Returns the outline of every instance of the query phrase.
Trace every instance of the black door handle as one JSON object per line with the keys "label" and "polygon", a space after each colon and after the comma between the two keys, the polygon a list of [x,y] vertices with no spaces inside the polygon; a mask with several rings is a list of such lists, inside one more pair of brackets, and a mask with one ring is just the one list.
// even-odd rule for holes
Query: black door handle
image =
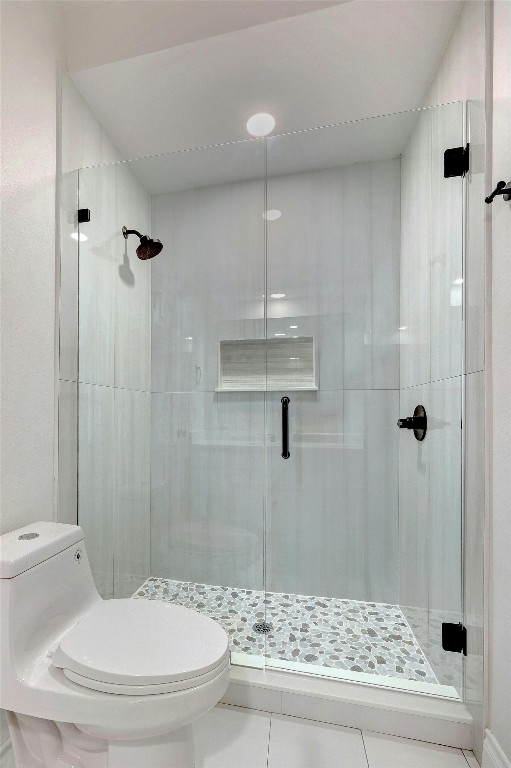
{"label": "black door handle", "polygon": [[288,409],[290,398],[286,396],[281,398],[282,408],[282,451],[281,455],[284,460],[290,458],[289,445],[289,434],[288,413]]}

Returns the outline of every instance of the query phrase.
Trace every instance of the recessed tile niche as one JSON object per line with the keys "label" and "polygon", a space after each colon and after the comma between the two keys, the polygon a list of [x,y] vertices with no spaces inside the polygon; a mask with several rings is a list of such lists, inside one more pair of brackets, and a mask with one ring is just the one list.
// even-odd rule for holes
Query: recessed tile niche
{"label": "recessed tile niche", "polygon": [[219,344],[219,374],[217,391],[242,391],[317,390],[315,358],[313,337],[304,336],[295,338],[223,340]]}

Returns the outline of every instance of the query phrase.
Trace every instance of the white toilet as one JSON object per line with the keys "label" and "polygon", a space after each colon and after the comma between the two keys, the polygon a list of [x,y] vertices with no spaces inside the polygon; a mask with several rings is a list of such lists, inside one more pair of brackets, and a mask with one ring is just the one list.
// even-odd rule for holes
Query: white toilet
{"label": "white toilet", "polygon": [[0,537],[0,706],[8,711],[9,726],[17,767],[29,768],[194,768],[192,723],[218,703],[229,683],[228,636],[218,623],[192,610],[158,601],[132,600],[102,600],[95,589],[80,527],[42,521]]}

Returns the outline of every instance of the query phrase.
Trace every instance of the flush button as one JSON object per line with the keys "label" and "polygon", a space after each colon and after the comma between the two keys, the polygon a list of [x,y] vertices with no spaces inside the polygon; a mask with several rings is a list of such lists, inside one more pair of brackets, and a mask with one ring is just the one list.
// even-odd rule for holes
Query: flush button
{"label": "flush button", "polygon": [[31,540],[39,537],[39,534],[35,532],[29,532],[31,533],[26,533],[19,536],[18,539],[21,540]]}

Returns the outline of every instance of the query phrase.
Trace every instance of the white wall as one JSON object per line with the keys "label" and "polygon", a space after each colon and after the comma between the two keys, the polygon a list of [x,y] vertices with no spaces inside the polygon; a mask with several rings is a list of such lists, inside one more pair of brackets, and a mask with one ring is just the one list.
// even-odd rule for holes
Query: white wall
{"label": "white wall", "polygon": [[[54,13],[50,5],[36,2],[3,2],[1,6],[2,132],[1,291],[1,512],[0,531],[5,532],[38,520],[51,520],[54,516],[55,379],[56,375],[55,332],[56,258],[55,219],[56,199],[58,73],[59,50]],[[2,716],[1,744],[7,739],[7,729]]]}
{"label": "white wall", "polygon": [[[256,589],[263,589],[263,551],[266,535],[266,583],[269,590],[396,603],[397,597],[397,445],[398,348],[399,158],[268,179],[267,207],[283,211],[280,219],[268,222],[267,283],[265,287],[263,180],[153,196],[153,229],[168,247],[153,263],[153,311],[152,558],[152,575]],[[265,338],[263,294],[285,293],[285,299],[268,300],[267,334],[314,335],[317,352],[319,392],[291,392],[291,461],[281,460],[280,398],[285,391],[266,394],[258,393],[215,393],[219,339]],[[265,419],[269,449],[266,477],[264,458]],[[266,521],[264,511],[266,482],[268,486]]]}
{"label": "white wall", "polygon": [[[489,594],[490,606],[489,639],[489,711],[487,724],[491,732],[485,744],[484,765],[492,768],[511,764],[511,662],[509,645],[511,634],[511,603],[509,587],[511,583],[511,507],[509,487],[509,473],[511,465],[511,448],[506,431],[509,424],[509,395],[511,384],[511,351],[509,343],[509,331],[511,325],[511,204],[496,198],[491,208],[492,284],[491,349],[491,366],[493,409],[493,420],[491,426],[492,482],[491,486],[492,508],[489,533],[491,550]],[[494,4],[493,43],[493,106],[492,185],[500,180],[511,181],[511,2],[497,0]],[[492,762],[490,756],[496,740],[502,751],[501,762]]]}
{"label": "white wall", "polygon": [[[57,502],[54,480],[57,474],[56,448],[57,380],[58,372],[56,302],[60,254],[56,212],[58,208],[60,163],[65,174],[61,192],[65,207],[60,222],[72,230],[76,208],[75,181],[69,174],[74,168],[119,159],[120,155],[64,72],[62,78],[62,157],[59,151],[61,84],[61,62],[58,19],[51,3],[6,1],[1,4],[2,38],[2,156],[1,351],[1,533],[41,519],[54,519],[58,509],[59,520],[76,522],[76,444],[66,426],[71,427],[76,418],[76,397],[69,382],[64,382],[60,423],[63,442],[59,455],[64,481],[59,489],[60,506]],[[67,239],[72,248],[64,248],[63,263],[76,252],[76,242]],[[2,716],[0,742],[5,743],[8,731]]]}
{"label": "white wall", "polygon": [[53,10],[45,4],[34,2],[4,2],[2,6],[2,261],[1,287],[2,307],[2,355],[1,378],[2,447],[1,470],[2,506],[1,532],[7,531],[34,521],[54,518],[55,343],[56,248],[55,225],[57,154],[58,46]]}

